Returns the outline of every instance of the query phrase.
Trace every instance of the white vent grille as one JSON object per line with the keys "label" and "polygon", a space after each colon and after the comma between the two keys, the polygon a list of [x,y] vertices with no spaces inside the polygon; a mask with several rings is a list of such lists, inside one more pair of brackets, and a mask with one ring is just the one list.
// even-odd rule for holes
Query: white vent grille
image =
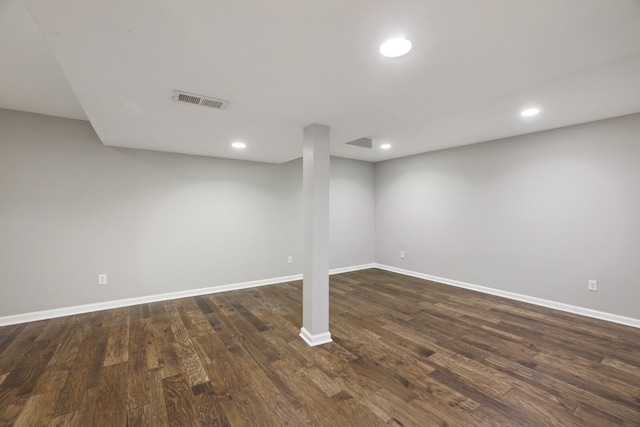
{"label": "white vent grille", "polygon": [[225,109],[228,104],[228,101],[197,95],[187,93],[178,91],[174,92],[173,100],[178,102],[182,102],[194,104],[220,110]]}

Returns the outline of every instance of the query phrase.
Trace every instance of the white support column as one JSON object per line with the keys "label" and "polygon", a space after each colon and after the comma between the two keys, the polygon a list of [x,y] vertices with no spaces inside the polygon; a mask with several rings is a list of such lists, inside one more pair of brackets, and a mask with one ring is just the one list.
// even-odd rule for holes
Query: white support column
{"label": "white support column", "polygon": [[329,191],[330,169],[330,142],[329,138],[330,130],[328,126],[313,124],[304,129],[303,164],[303,211],[304,221],[303,246],[304,250],[303,283],[303,325],[299,336],[311,346],[315,346],[333,341],[329,329]]}

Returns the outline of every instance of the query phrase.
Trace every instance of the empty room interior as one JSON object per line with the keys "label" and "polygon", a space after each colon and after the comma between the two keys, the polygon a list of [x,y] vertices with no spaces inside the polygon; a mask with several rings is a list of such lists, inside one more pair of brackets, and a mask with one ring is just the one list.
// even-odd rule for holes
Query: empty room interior
{"label": "empty room interior", "polygon": [[0,0],[0,426],[640,426],[640,0],[582,0],[226,1]]}

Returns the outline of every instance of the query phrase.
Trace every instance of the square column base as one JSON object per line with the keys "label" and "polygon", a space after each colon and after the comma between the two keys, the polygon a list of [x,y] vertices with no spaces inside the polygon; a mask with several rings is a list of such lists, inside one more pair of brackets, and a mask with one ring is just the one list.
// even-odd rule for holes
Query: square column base
{"label": "square column base", "polygon": [[299,335],[308,345],[312,347],[332,342],[332,340],[330,332],[326,332],[321,334],[313,335],[308,332],[303,326]]}

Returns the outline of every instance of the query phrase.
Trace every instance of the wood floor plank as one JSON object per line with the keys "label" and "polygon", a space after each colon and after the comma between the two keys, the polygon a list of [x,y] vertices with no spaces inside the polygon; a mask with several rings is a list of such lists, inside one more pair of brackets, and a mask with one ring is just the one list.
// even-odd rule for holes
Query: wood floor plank
{"label": "wood floor plank", "polygon": [[601,410],[594,406],[580,403],[576,408],[573,414],[579,419],[581,420],[583,425],[589,425],[606,427],[607,426],[620,426],[624,424],[624,419]]}
{"label": "wood floor plank", "polygon": [[109,335],[104,362],[104,367],[127,362],[129,354],[129,325],[118,325],[114,326],[108,327]]}
{"label": "wood floor plank", "polygon": [[0,425],[5,426],[11,426],[22,412],[27,400],[28,396],[19,394],[19,391],[17,387],[4,387],[0,389]]}
{"label": "wood floor plank", "polygon": [[368,426],[487,425],[640,426],[640,330],[384,271],[371,269],[331,276],[332,343],[310,349],[299,337],[302,290],[300,281],[251,289],[159,302],[0,328],[0,425],[111,426],[145,426],[364,425]]}
{"label": "wood floor plank", "polygon": [[510,374],[516,378],[526,382],[528,381],[531,386],[549,393],[569,411],[574,411],[578,405],[584,402],[598,407],[613,414],[618,414],[621,418],[631,421],[636,420],[640,426],[640,413],[626,406],[614,401],[610,401],[598,395],[565,382],[547,373],[537,371],[535,366],[523,366],[503,358],[491,356],[484,362],[493,368]]}
{"label": "wood floor plank", "polygon": [[32,392],[33,394],[37,394],[59,390],[61,385],[65,383],[70,371],[68,368],[55,365],[51,365],[50,361],[45,370],[39,378]]}
{"label": "wood floor plank", "polygon": [[640,412],[640,402],[637,397],[640,396],[640,382],[632,383],[612,378],[594,370],[580,365],[550,357],[543,353],[541,353],[534,358],[538,363],[536,370],[547,372],[560,379],[568,383],[589,391],[594,394],[604,397],[608,400],[615,401],[628,406]]}
{"label": "wood floor plank", "polygon": [[31,395],[27,400],[20,414],[16,420],[14,426],[18,427],[40,425],[46,425],[53,416],[53,412],[55,403],[55,391]]}
{"label": "wood floor plank", "polygon": [[22,324],[18,325],[7,326],[2,329],[2,334],[0,340],[0,355],[2,355],[6,349],[10,346],[17,337],[27,326],[27,324]]}
{"label": "wood floor plank", "polygon": [[218,399],[210,382],[206,382],[192,387],[192,393],[194,397],[196,410],[200,425],[205,426],[224,426],[229,424],[229,423],[222,409],[218,403]]}
{"label": "wood floor plank", "polygon": [[227,395],[233,387],[243,386],[249,383],[250,379],[242,369],[242,366],[236,358],[227,351],[217,353],[212,359],[212,363],[206,367],[210,381],[217,395]]}
{"label": "wood floor plank", "polygon": [[67,333],[71,330],[70,326],[71,322],[69,318],[62,317],[60,318],[51,319],[47,321],[45,326],[42,331],[38,336],[37,340],[50,340],[54,339],[59,336],[61,332]]}
{"label": "wood floor plank", "polygon": [[195,406],[195,402],[186,378],[182,373],[174,376],[162,379],[162,384],[168,421],[168,425],[172,427],[195,427],[199,426],[198,418]]}
{"label": "wood floor plank", "polygon": [[158,426],[162,427],[167,425],[168,421],[163,388],[162,383],[162,374],[160,369],[154,369],[149,372],[150,403],[148,410],[150,422],[151,426]]}
{"label": "wood floor plank", "polygon": [[97,406],[95,412],[93,425],[118,426],[126,425],[127,413],[127,363],[123,363],[114,364],[103,367],[98,386]]}
{"label": "wood floor plank", "polygon": [[103,367],[107,346],[107,340],[105,339],[97,342],[94,357],[90,362],[89,369],[87,388],[92,388],[97,386],[100,376],[103,371],[102,367]]}
{"label": "wood floor plank", "polygon": [[214,332],[213,328],[206,318],[204,314],[196,304],[197,309],[188,310],[185,306],[179,304],[178,309],[181,318],[190,335],[195,336],[202,334],[208,334]]}
{"label": "wood floor plank", "polygon": [[80,366],[75,369],[70,370],[69,374],[59,390],[54,411],[54,416],[58,416],[72,412],[77,410],[87,389],[89,388],[91,369],[89,366]]}
{"label": "wood floor plank", "polygon": [[190,386],[208,382],[209,379],[203,365],[202,361],[195,348],[178,311],[174,305],[169,304],[165,306],[171,323],[171,327],[174,337],[173,347],[179,361],[179,363],[189,382]]}
{"label": "wood floor plank", "polygon": [[80,325],[70,325],[68,334],[65,334],[60,337],[55,337],[51,340],[58,346],[49,364],[65,368],[69,368],[74,365],[80,346],[84,339],[85,332],[83,327]]}
{"label": "wood floor plank", "polygon": [[384,388],[373,394],[367,398],[382,411],[388,415],[386,420],[382,420],[386,423],[391,421],[397,425],[406,426],[445,425],[444,421],[429,411],[425,411],[399,398],[393,393]]}
{"label": "wood floor plank", "polygon": [[73,418],[74,417],[74,413],[67,413],[67,414],[59,416],[57,416],[51,419],[48,425],[48,427],[70,427],[74,425]]}
{"label": "wood floor plank", "polygon": [[150,370],[155,369],[159,367],[158,358],[158,353],[156,345],[153,327],[150,318],[145,318],[145,353],[147,364],[147,368]]}
{"label": "wood floor plank", "polygon": [[157,357],[157,363],[162,373],[163,378],[173,376],[181,373],[182,371],[178,357],[174,345],[175,340],[168,320],[159,320],[153,324],[153,334]]}
{"label": "wood floor plank", "polygon": [[150,400],[150,384],[149,371],[147,368],[146,354],[143,352],[138,352],[129,356],[129,360],[127,364],[127,408],[130,410],[149,404]]}
{"label": "wood floor plank", "polygon": [[196,350],[204,365],[211,364],[215,354],[226,349],[225,345],[220,338],[217,333],[214,332],[210,333],[197,335],[192,337],[192,341]]}
{"label": "wood floor plank", "polygon": [[624,362],[619,360],[614,357],[604,357],[600,363],[603,365],[611,367],[625,373],[627,375],[632,375],[640,380],[640,366],[635,366]]}
{"label": "wood floor plank", "polygon": [[[16,364],[23,360],[23,357],[31,352],[33,347],[34,349],[42,348],[42,344],[36,341],[38,337],[48,324],[48,321],[40,321],[26,324],[23,328],[18,328],[14,331],[15,337],[13,333],[5,340],[11,340],[0,354],[0,373],[5,373],[10,371],[15,368]],[[45,340],[47,343],[49,340]]]}
{"label": "wood floor plank", "polygon": [[553,399],[543,393],[539,392],[535,394],[523,391],[517,386],[515,386],[507,392],[503,398],[506,403],[516,408],[530,420],[533,424],[548,425],[558,424],[564,426],[571,427],[569,426],[579,427],[583,426],[584,421],[575,416],[572,412],[568,412],[562,406],[557,404]]}
{"label": "wood floor plank", "polygon": [[251,426],[256,425],[277,425],[278,421],[274,418],[272,413],[269,411],[265,400],[260,398],[259,394],[251,383],[231,390],[230,396],[238,407],[244,423]]}
{"label": "wood floor plank", "polygon": [[128,411],[127,420],[127,427],[146,427],[152,425],[150,420],[149,413],[149,408],[147,404],[143,406],[137,407]]}
{"label": "wood floor plank", "polygon": [[289,425],[293,426],[298,425],[312,426],[320,424],[316,416],[306,406],[298,407],[294,405],[285,397],[279,394],[266,399],[266,404],[269,411],[273,414],[275,419],[282,425]]}
{"label": "wood floor plank", "polygon": [[129,334],[128,351],[132,354],[146,352],[145,329],[146,322],[142,312],[142,306],[139,305],[131,307],[131,310],[129,326]]}
{"label": "wood floor plank", "polygon": [[16,363],[14,368],[0,386],[0,393],[5,389],[15,387],[19,395],[25,395],[31,393],[37,384],[41,376],[47,370],[47,366],[56,349],[49,345],[49,341],[36,341],[30,348],[29,352],[23,355],[20,360]]}
{"label": "wood floor plank", "polygon": [[85,426],[94,425],[94,419],[98,401],[98,388],[94,387],[86,390],[78,407],[77,411],[73,413],[73,416],[70,425],[80,427]]}

